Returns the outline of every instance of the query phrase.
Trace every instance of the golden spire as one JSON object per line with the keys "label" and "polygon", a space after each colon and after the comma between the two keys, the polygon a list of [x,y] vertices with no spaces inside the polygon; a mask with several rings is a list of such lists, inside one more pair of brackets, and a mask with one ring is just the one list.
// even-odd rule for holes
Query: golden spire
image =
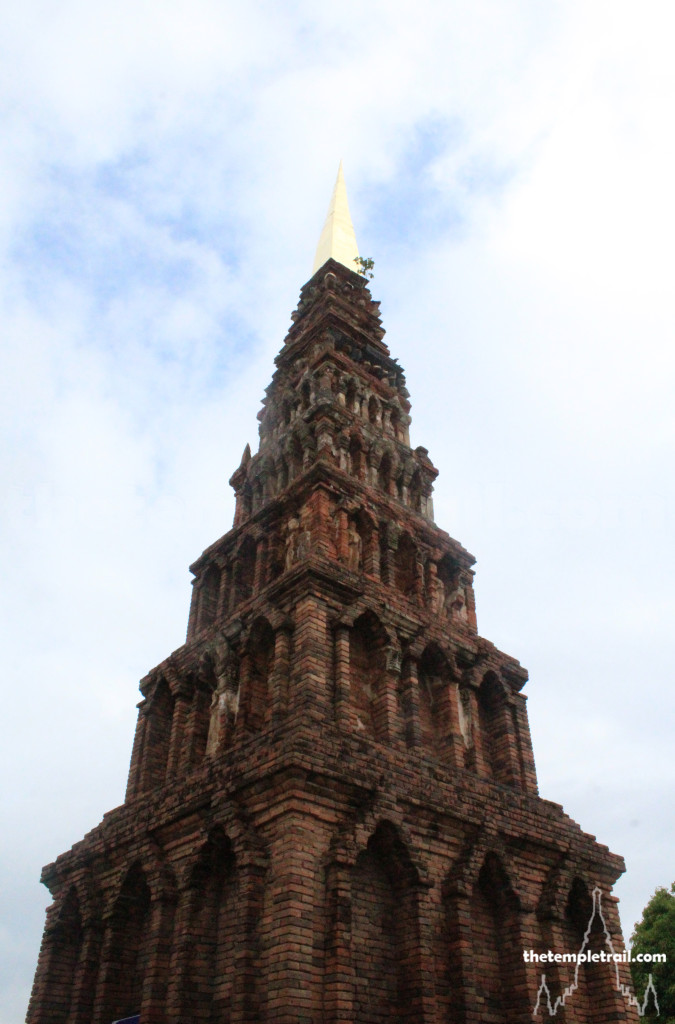
{"label": "golden spire", "polygon": [[359,255],[355,234],[350,215],[341,161],[336,181],[325,222],[316,251],[313,274],[331,257],[355,272],[359,271],[355,259]]}

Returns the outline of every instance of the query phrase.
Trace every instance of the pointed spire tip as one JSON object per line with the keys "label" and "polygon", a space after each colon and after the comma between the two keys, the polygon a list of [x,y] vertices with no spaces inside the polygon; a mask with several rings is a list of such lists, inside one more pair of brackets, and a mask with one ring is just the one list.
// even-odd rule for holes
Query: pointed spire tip
{"label": "pointed spire tip", "polygon": [[313,270],[313,274],[331,257],[356,273],[357,269],[355,261],[359,254],[354,230],[349,209],[342,160],[340,160],[337,176],[326,219],[317,247]]}

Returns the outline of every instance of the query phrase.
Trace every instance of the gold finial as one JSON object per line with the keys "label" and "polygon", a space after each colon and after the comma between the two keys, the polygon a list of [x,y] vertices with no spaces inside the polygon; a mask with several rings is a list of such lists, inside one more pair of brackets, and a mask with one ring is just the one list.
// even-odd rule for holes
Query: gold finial
{"label": "gold finial", "polygon": [[318,244],[312,273],[316,272],[328,259],[332,258],[346,266],[355,273],[359,270],[355,261],[359,254],[355,234],[350,215],[342,166],[340,162],[336,181],[324,226]]}

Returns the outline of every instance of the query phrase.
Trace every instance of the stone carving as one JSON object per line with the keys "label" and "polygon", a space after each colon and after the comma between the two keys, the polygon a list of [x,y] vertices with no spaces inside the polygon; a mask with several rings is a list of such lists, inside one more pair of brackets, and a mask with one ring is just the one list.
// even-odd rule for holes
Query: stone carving
{"label": "stone carving", "polygon": [[286,543],[285,568],[288,569],[297,562],[298,558],[299,537],[300,525],[299,521],[296,517],[292,517],[288,522],[286,528]]}
{"label": "stone carving", "polygon": [[303,560],[308,558],[311,552],[312,539],[308,524],[307,508],[303,508],[300,513],[300,517],[297,548],[297,560]]}
{"label": "stone carving", "polygon": [[444,584],[437,574],[437,566],[432,562],[429,567],[430,571],[429,586],[428,590],[429,596],[429,609],[434,616],[438,617],[442,617],[446,610],[446,592]]}
{"label": "stone carving", "polygon": [[398,674],[401,672],[401,653],[399,649],[389,645],[385,650],[385,666],[386,670]]}
{"label": "stone carving", "polygon": [[347,560],[348,568],[353,571],[357,571],[361,568],[362,562],[363,547],[362,540],[354,522],[350,521],[348,529],[348,549]]}
{"label": "stone carving", "polygon": [[292,565],[309,557],[311,550],[311,533],[307,525],[307,515],[304,508],[300,514],[300,518],[293,516],[286,525],[286,540],[285,569],[289,569]]}
{"label": "stone carving", "polygon": [[463,587],[459,586],[449,594],[446,601],[446,605],[449,610],[450,617],[464,621],[468,620],[468,614],[466,604],[466,595]]}
{"label": "stone carving", "polygon": [[216,686],[212,696],[206,754],[213,755],[221,749],[233,731],[237,716],[239,703],[238,672],[238,660],[226,638],[221,635],[216,641],[210,653],[213,671],[216,682]]}
{"label": "stone carving", "polygon": [[468,689],[464,688],[459,690],[458,695],[458,714],[460,731],[466,747],[469,748],[473,746],[473,727],[471,705],[471,695]]}

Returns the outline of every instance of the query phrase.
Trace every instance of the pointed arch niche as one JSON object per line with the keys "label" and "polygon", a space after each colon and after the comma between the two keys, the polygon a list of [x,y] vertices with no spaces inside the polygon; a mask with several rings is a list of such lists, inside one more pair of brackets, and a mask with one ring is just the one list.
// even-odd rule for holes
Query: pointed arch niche
{"label": "pointed arch niche", "polygon": [[165,784],[175,704],[175,700],[165,679],[161,678],[148,700],[145,712],[145,724],[141,757],[141,792],[148,792]]}
{"label": "pointed arch niche", "polygon": [[389,451],[385,450],[378,467],[377,473],[379,486],[387,495],[391,494],[392,485],[393,463],[391,455]]}
{"label": "pointed arch niche", "polygon": [[302,446],[298,436],[294,434],[289,441],[287,452],[288,456],[289,474],[290,480],[294,480],[302,473],[303,469],[304,455]]}
{"label": "pointed arch niche", "polygon": [[419,880],[406,848],[399,838],[395,827],[389,822],[381,822],[358,857],[352,870],[351,957],[354,976],[354,1024],[417,1024],[422,1019],[418,890]]}
{"label": "pointed arch niche", "polygon": [[377,575],[379,568],[379,543],[376,529],[373,519],[363,509],[359,509],[354,514],[352,518],[361,542],[361,566],[363,571],[371,575]]}
{"label": "pointed arch niche", "polygon": [[422,482],[419,470],[415,470],[411,479],[408,490],[408,504],[414,511],[421,512],[422,508]]}
{"label": "pointed arch niche", "polygon": [[221,582],[221,571],[217,566],[212,564],[206,570],[200,582],[199,591],[198,622],[197,629],[201,630],[209,627],[216,620]]}
{"label": "pointed arch niche", "polygon": [[350,631],[349,646],[350,686],[350,698],[356,721],[356,732],[377,740],[385,740],[387,731],[386,726],[387,717],[386,700],[385,667],[386,663],[385,654],[386,636],[378,619],[372,612],[366,612],[357,619]]}
{"label": "pointed arch niche", "polygon": [[51,951],[46,972],[45,990],[49,993],[49,1021],[55,1024],[65,1024],[70,1019],[75,989],[76,973],[82,956],[83,934],[83,925],[79,900],[76,889],[71,886],[57,911],[55,919],[49,930],[49,947]]}
{"label": "pointed arch niche", "polygon": [[247,601],[251,596],[253,590],[256,559],[256,544],[252,536],[247,536],[241,544],[235,561],[234,574],[234,595],[235,605]]}
{"label": "pointed arch niche", "polygon": [[419,692],[419,715],[421,744],[422,750],[442,760],[452,761],[453,740],[456,729],[457,712],[453,705],[456,700],[456,692],[449,663],[444,655],[434,644],[426,648],[420,660],[418,670]]}
{"label": "pointed arch niche", "polygon": [[225,1023],[230,1020],[236,968],[237,935],[237,879],[236,862],[230,841],[220,827],[212,831],[202,849],[189,878],[187,898],[189,903],[189,947],[186,952],[185,974],[179,991],[190,1000],[181,1007],[183,1018],[195,1023],[217,1021]]}
{"label": "pointed arch niche", "polygon": [[417,548],[409,533],[402,533],[399,539],[394,556],[394,575],[395,583],[399,591],[411,600],[415,599],[417,592]]}
{"label": "pointed arch niche", "polygon": [[264,728],[269,720],[271,699],[270,680],[274,659],[275,637],[272,628],[266,619],[260,618],[254,624],[251,631],[246,652],[242,660],[240,691],[242,704],[240,711],[246,731],[256,732]]}
{"label": "pointed arch niche", "polygon": [[358,434],[352,434],[349,445],[349,454],[350,472],[352,476],[358,480],[365,480],[366,462],[362,442]]}
{"label": "pointed arch niche", "polygon": [[518,768],[518,752],[516,748],[515,727],[504,684],[495,672],[490,671],[485,676],[478,691],[478,699],[479,736],[484,771],[496,781],[506,785],[519,785],[521,780]]}
{"label": "pointed arch niche", "polygon": [[522,954],[519,941],[518,916],[519,912],[518,901],[499,857],[491,852],[486,856],[473,888],[470,903],[471,936],[473,975],[475,994],[475,1011],[482,1024],[511,1024],[522,1017],[522,995],[520,990],[524,976]]}
{"label": "pointed arch niche", "polygon": [[[567,997],[565,1007],[570,1019],[596,1024],[614,1019],[616,991],[614,985],[614,968],[612,964],[599,962],[579,964],[576,973],[577,989]],[[609,952],[601,915],[594,906],[592,895],[584,881],[577,877],[573,881],[570,889],[562,922],[563,944],[564,951],[577,952],[584,946],[586,952]],[[566,987],[575,983],[575,964],[561,964],[559,973],[561,986]],[[585,934],[590,924],[590,931],[587,938]]]}
{"label": "pointed arch niche", "polygon": [[148,971],[151,953],[151,893],[144,873],[140,865],[134,865],[128,872],[115,903],[109,924],[110,940],[108,962],[115,967],[107,972],[104,995],[105,1012],[101,1020],[111,1021],[138,1014],[141,1009],[144,981]]}

